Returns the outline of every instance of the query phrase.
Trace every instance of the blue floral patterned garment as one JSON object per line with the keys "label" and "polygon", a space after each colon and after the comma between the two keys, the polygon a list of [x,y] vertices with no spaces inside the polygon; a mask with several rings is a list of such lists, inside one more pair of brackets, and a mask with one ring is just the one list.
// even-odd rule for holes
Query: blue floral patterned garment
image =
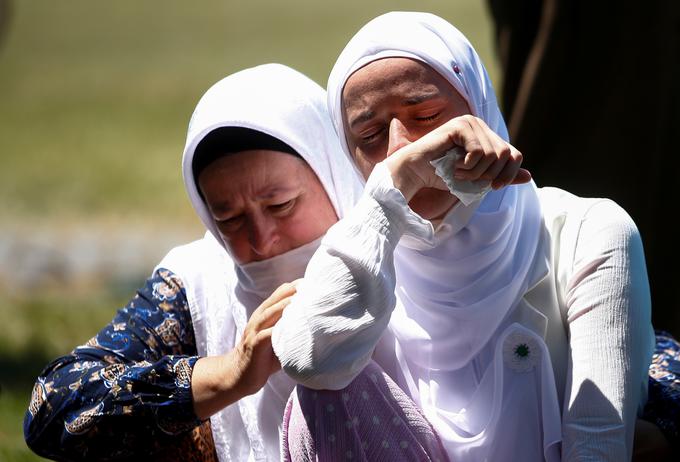
{"label": "blue floral patterned garment", "polygon": [[39,455],[60,460],[84,460],[124,458],[154,453],[178,435],[188,431],[200,424],[193,410],[190,382],[194,364],[198,359],[190,313],[184,288],[178,277],[166,270],[158,270],[130,302],[118,312],[113,321],[85,344],[49,364],[37,379],[24,423],[26,443]]}
{"label": "blue floral patterned garment", "polygon": [[680,343],[668,333],[661,331],[657,331],[655,349],[649,371],[649,388],[648,401],[644,410],[644,419],[654,423],[658,426],[672,445],[676,448],[680,447]]}

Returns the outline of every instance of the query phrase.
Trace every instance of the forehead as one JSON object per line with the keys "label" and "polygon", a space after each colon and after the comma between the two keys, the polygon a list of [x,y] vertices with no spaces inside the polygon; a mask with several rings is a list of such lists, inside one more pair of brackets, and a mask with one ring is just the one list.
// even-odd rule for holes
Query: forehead
{"label": "forehead", "polygon": [[316,176],[313,171],[303,159],[290,154],[276,151],[264,150],[252,150],[226,155],[217,159],[205,168],[198,178],[201,189],[216,187],[222,190],[232,190],[242,192],[249,191],[254,192],[262,188],[272,189],[316,181]]}
{"label": "forehead", "polygon": [[393,97],[403,99],[416,98],[429,94],[448,93],[455,89],[450,83],[430,66],[418,60],[400,57],[393,57],[376,60],[371,62],[354,72],[348,79],[343,89],[342,97],[344,106],[349,108],[357,104],[365,103],[368,98]]}

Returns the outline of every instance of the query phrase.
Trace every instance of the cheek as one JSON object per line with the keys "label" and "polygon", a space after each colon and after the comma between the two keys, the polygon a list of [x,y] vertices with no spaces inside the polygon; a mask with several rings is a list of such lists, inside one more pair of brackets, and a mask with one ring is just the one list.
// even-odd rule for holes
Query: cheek
{"label": "cheek", "polygon": [[359,146],[359,145],[348,139],[348,145],[349,149],[352,154],[352,161],[358,168],[364,179],[367,179],[376,164],[383,160],[386,155],[386,150],[379,147],[368,150]]}
{"label": "cheek", "polygon": [[297,214],[287,223],[287,233],[296,246],[303,245],[323,236],[332,225],[337,222],[337,217],[331,203],[324,191],[319,194],[314,195],[313,200],[304,203]]}
{"label": "cheek", "polygon": [[386,154],[378,155],[370,155],[361,149],[357,148],[354,152],[353,158],[354,162],[358,168],[364,178],[364,179],[368,179],[375,165],[385,159]]}
{"label": "cheek", "polygon": [[248,263],[251,259],[251,251],[247,236],[243,233],[236,233],[238,234],[227,237],[223,235],[222,239],[229,253],[236,262],[240,264]]}

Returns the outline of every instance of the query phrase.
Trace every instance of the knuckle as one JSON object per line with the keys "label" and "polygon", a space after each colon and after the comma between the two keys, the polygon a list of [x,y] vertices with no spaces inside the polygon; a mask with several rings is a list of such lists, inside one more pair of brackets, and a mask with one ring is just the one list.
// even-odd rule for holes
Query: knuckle
{"label": "knuckle", "polygon": [[485,152],[480,140],[476,139],[470,141],[468,148],[469,153],[475,156],[481,156],[485,154]]}
{"label": "knuckle", "polygon": [[512,155],[512,151],[510,147],[506,145],[499,151],[498,155],[499,159],[506,160],[510,159]]}

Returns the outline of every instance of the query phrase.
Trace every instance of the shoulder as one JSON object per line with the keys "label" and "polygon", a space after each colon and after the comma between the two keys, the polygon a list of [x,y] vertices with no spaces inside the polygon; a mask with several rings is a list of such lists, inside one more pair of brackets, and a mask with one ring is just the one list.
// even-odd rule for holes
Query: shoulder
{"label": "shoulder", "polygon": [[606,198],[583,198],[557,188],[539,188],[538,193],[547,230],[552,242],[553,256],[558,259],[557,263],[561,270],[569,272],[587,262],[603,261],[612,256],[625,256],[642,255],[642,245],[638,230],[630,215],[614,201]]}
{"label": "shoulder", "polygon": [[537,188],[537,191],[545,223],[549,231],[558,230],[562,238],[569,237],[580,240],[586,237],[604,232],[623,237],[638,234],[637,227],[628,213],[613,200],[605,198],[588,198],[580,197],[558,188],[551,187]]}

